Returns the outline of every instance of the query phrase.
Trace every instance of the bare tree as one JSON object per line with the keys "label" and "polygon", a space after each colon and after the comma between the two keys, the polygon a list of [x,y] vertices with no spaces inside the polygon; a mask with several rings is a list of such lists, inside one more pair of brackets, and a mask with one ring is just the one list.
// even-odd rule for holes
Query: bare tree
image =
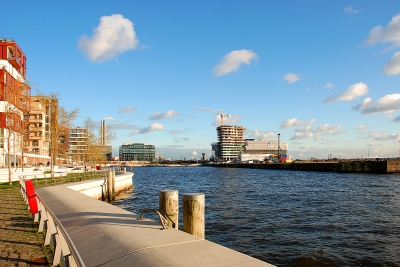
{"label": "bare tree", "polygon": [[46,120],[49,124],[49,135],[45,137],[49,144],[49,152],[51,160],[50,163],[50,170],[53,175],[54,170],[54,166],[57,162],[57,158],[64,157],[67,155],[68,149],[67,142],[60,144],[60,136],[68,136],[68,130],[71,126],[73,121],[77,116],[79,112],[79,109],[75,109],[69,112],[63,107],[59,106],[59,95],[55,93],[51,93],[48,97],[40,93],[38,94],[41,103],[44,107],[46,115]]}

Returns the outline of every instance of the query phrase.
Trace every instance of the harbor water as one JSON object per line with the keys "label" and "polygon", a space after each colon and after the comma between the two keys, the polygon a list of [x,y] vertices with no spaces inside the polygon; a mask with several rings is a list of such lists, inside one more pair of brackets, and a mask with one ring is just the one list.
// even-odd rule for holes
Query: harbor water
{"label": "harbor water", "polygon": [[[206,239],[278,266],[400,266],[400,174],[376,174],[292,171],[206,167],[138,167],[133,169],[134,174],[133,179],[134,189],[120,197],[114,202],[115,205],[138,214],[145,208],[158,208],[159,191],[167,189],[179,190],[179,202],[182,206],[182,193],[204,193],[206,198],[205,235]],[[180,207],[180,229],[182,229],[182,207]],[[150,218],[151,214],[145,216]]]}

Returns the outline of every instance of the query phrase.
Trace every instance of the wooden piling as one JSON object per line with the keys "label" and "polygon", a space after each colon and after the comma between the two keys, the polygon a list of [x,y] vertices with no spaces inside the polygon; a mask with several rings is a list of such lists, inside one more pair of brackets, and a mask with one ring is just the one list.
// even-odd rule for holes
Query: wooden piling
{"label": "wooden piling", "polygon": [[115,185],[113,181],[113,173],[114,172],[110,171],[108,172],[107,173],[107,198],[109,202],[113,202],[111,201],[115,200],[115,196],[113,190],[114,187],[115,189]]}
{"label": "wooden piling", "polygon": [[160,190],[159,193],[159,209],[160,213],[164,216],[164,213],[168,222],[168,226],[173,228],[178,229],[179,210],[178,197],[178,190]]}
{"label": "wooden piling", "polygon": [[115,170],[113,170],[112,173],[112,201],[115,201],[115,182],[116,184],[115,179]]}
{"label": "wooden piling", "polygon": [[203,239],[205,238],[205,222],[204,218],[205,212],[205,195],[200,193],[192,193],[188,194],[184,194],[182,198],[183,202],[183,231]]}

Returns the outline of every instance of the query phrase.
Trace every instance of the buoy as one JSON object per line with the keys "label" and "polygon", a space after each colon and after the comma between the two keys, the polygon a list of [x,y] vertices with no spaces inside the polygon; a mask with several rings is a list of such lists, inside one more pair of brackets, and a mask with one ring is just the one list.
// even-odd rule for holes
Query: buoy
{"label": "buoy", "polygon": [[31,180],[26,180],[25,183],[26,188],[26,192],[28,200],[30,211],[32,215],[38,213],[38,207],[35,190],[34,189],[33,184]]}

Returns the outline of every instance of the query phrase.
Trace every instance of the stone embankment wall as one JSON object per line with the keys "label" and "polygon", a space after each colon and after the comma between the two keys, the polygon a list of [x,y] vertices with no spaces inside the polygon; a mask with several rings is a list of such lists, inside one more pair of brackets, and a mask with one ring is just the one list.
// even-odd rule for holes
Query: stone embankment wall
{"label": "stone embankment wall", "polygon": [[331,172],[345,172],[368,173],[400,173],[400,160],[386,160],[384,161],[352,161],[330,162],[301,162],[287,163],[247,164],[225,164],[211,165],[209,166],[224,167],[251,168],[273,169],[282,170],[316,171]]}
{"label": "stone embankment wall", "polygon": [[[102,179],[97,180],[89,181],[84,181],[76,183],[73,185],[67,187],[79,192],[91,197],[99,200],[103,199],[107,192],[106,190],[107,182]],[[115,176],[115,196],[122,192],[132,188],[133,184],[132,179],[133,173],[117,172]]]}

